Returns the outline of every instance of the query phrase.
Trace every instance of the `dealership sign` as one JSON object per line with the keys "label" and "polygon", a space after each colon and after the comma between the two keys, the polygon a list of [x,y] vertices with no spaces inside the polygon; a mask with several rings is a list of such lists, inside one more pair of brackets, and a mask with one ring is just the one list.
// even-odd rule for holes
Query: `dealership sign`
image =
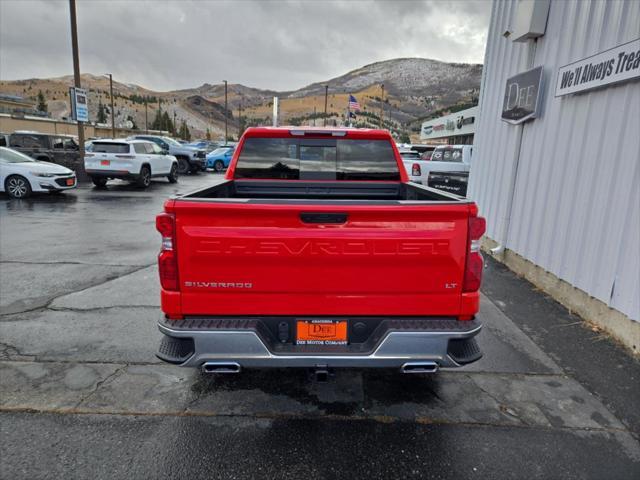
{"label": "dealership sign", "polygon": [[77,121],[82,122],[89,122],[89,117],[87,95],[87,90],[75,87],[70,87],[70,93],[72,112],[72,118]]}
{"label": "dealership sign", "polygon": [[538,116],[541,102],[543,79],[543,67],[540,66],[507,79],[503,104],[501,118],[508,123],[517,124]]}
{"label": "dealership sign", "polygon": [[556,97],[601,87],[615,83],[640,78],[640,38],[562,67],[558,71],[555,93]]}
{"label": "dealership sign", "polygon": [[453,136],[472,135],[475,133],[475,126],[476,118],[479,112],[478,107],[471,107],[471,108],[454,113],[435,119],[424,122],[421,128],[421,140],[432,140],[440,138]]}

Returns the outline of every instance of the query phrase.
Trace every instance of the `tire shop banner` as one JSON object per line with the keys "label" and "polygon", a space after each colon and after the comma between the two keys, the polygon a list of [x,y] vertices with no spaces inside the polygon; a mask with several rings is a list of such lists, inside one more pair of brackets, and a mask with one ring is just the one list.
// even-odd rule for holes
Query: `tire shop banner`
{"label": "tire shop banner", "polygon": [[572,63],[562,67],[558,71],[555,93],[556,97],[601,87],[611,84],[640,78],[640,39],[637,39]]}

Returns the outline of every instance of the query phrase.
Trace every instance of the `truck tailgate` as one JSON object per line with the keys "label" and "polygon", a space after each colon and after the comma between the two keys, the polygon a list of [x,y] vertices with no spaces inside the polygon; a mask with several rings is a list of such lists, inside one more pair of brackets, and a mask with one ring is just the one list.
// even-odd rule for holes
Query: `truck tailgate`
{"label": "truck tailgate", "polygon": [[169,210],[175,213],[182,314],[188,315],[292,315],[456,315],[460,312],[462,282],[466,256],[469,204],[439,204],[347,205],[320,203],[316,205],[203,202],[177,200]]}

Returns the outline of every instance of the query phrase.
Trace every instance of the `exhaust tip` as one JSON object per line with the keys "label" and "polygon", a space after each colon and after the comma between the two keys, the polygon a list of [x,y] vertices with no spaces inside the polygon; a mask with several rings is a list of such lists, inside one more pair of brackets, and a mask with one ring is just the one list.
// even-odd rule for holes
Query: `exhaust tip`
{"label": "exhaust tip", "polygon": [[242,370],[240,364],[233,362],[205,362],[202,366],[202,372],[212,374],[227,373],[238,373]]}
{"label": "exhaust tip", "polygon": [[406,374],[429,373],[435,373],[439,370],[439,366],[436,362],[430,361],[423,362],[413,362],[405,363],[401,368],[401,372]]}

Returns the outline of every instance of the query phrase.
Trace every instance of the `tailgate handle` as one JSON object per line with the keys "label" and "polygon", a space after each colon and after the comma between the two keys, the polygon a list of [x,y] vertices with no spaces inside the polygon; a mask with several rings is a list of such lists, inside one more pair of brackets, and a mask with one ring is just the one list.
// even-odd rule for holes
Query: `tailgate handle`
{"label": "tailgate handle", "polygon": [[346,213],[301,213],[300,216],[302,223],[319,224],[342,224],[346,223],[348,216]]}

